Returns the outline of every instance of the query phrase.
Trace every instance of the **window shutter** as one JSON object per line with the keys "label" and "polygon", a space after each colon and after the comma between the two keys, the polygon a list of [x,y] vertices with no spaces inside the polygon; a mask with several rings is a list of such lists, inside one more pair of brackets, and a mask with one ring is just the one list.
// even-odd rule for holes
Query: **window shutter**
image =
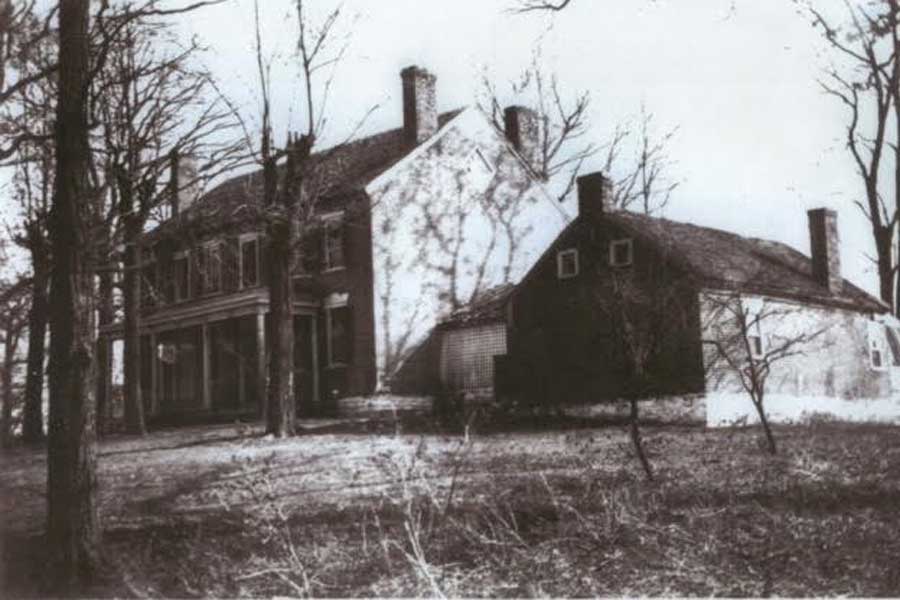
{"label": "window shutter", "polygon": [[257,247],[259,271],[258,276],[259,285],[264,286],[268,286],[269,280],[268,253],[268,240],[265,236],[261,235],[257,239]]}
{"label": "window shutter", "polygon": [[353,304],[348,304],[347,309],[345,313],[346,317],[346,362],[348,365],[352,364],[354,359],[355,321],[355,312]]}
{"label": "window shutter", "polygon": [[222,284],[223,290],[229,292],[237,290],[239,286],[238,278],[239,274],[239,254],[240,250],[238,238],[235,236],[227,236],[222,245]]}

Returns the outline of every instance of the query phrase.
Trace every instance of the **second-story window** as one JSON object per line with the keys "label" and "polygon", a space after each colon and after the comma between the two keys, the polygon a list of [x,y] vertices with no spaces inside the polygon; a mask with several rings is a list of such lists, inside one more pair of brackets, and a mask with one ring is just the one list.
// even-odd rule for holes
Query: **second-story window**
{"label": "second-story window", "polygon": [[609,264],[615,267],[630,266],[633,261],[633,244],[630,238],[611,240],[609,248]]}
{"label": "second-story window", "polygon": [[158,300],[157,279],[157,266],[155,261],[145,261],[141,266],[141,285],[142,305],[145,307],[151,307],[157,304]]}
{"label": "second-story window", "polygon": [[240,279],[242,288],[254,287],[259,285],[259,242],[257,237],[255,235],[240,239]]}
{"label": "second-story window", "polygon": [[189,256],[187,252],[183,252],[175,255],[172,264],[172,271],[174,288],[173,301],[182,301],[189,298],[190,267],[189,266]]}
{"label": "second-story window", "polygon": [[573,248],[562,250],[557,253],[557,277],[560,279],[565,279],[577,276],[579,272],[579,261],[578,250]]}
{"label": "second-story window", "polygon": [[200,290],[201,294],[209,294],[217,292],[221,290],[222,271],[221,248],[221,243],[217,241],[206,244],[200,247],[198,258],[198,265],[200,280]]}
{"label": "second-story window", "polygon": [[341,219],[330,219],[325,222],[323,245],[323,266],[325,270],[337,269],[345,267],[343,231],[343,225]]}

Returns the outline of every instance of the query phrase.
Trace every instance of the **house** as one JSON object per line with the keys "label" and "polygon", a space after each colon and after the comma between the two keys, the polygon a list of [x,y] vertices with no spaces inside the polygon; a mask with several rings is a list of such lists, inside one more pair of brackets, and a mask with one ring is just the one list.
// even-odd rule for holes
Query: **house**
{"label": "house", "polygon": [[[766,382],[766,406],[773,420],[794,420],[818,413],[861,419],[900,419],[900,335],[886,305],[841,277],[836,214],[826,208],[809,211],[811,257],[781,243],[741,236],[720,230],[612,209],[609,182],[598,172],[578,178],[578,215],[553,242],[517,286],[508,306],[508,370],[501,378],[515,389],[502,389],[531,402],[591,403],[636,395],[649,398],[705,395],[707,423],[720,424],[753,417],[753,407],[736,371],[746,356],[731,364],[722,360],[724,343],[735,338],[735,314],[745,314],[742,346],[761,359],[791,340],[796,342],[773,364]],[[642,357],[639,368],[631,357]]]}
{"label": "house", "polygon": [[[304,192],[315,196],[314,227],[305,222],[293,269],[295,392],[300,414],[329,409],[337,398],[366,395],[376,391],[441,317],[488,289],[518,277],[565,225],[570,217],[547,195],[530,161],[537,154],[536,115],[522,107],[506,108],[506,131],[498,131],[480,110],[472,107],[437,113],[436,77],[415,65],[401,71],[403,126],[313,154],[304,178]],[[185,194],[173,194],[172,217],[147,234],[142,245],[141,385],[144,404],[151,418],[182,420],[188,416],[259,414],[266,383],[266,353],[268,298],[264,227],[259,217],[262,177],[258,171],[231,178],[191,203]],[[106,344],[121,336],[120,323],[101,331]],[[179,174],[190,165],[173,164],[173,174]]]}
{"label": "house", "polygon": [[515,288],[511,282],[483,291],[476,299],[440,320],[427,337],[403,362],[392,377],[390,386],[392,391],[401,394],[424,394],[457,398],[466,397],[478,401],[492,400],[495,395],[495,360],[507,354],[507,332],[506,313],[509,299]]}

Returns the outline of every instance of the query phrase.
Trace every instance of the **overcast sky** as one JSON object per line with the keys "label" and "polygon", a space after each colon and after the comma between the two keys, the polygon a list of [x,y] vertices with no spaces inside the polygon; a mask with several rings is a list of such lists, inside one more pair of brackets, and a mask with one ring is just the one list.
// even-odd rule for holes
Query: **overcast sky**
{"label": "overcast sky", "polygon": [[[533,47],[541,38],[546,68],[556,73],[564,91],[590,90],[592,135],[601,144],[616,126],[639,113],[642,101],[653,114],[660,131],[680,127],[671,145],[672,174],[682,181],[663,216],[785,242],[808,254],[807,209],[824,205],[838,210],[844,275],[871,291],[876,289],[873,270],[865,255],[872,253],[865,220],[852,203],[861,188],[842,142],[844,115],[839,105],[822,94],[815,81],[828,61],[817,33],[788,0],[574,0],[568,10],[555,15],[511,15],[506,10],[513,0],[346,0],[343,9],[353,20],[349,50],[339,68],[328,108],[329,125],[323,144],[340,142],[373,104],[380,106],[365,123],[362,134],[401,125],[399,69],[411,64],[423,65],[436,75],[438,101],[441,111],[472,103],[481,72],[486,68],[501,86],[529,62]],[[246,109],[253,105],[256,86],[253,47],[253,1],[232,0],[194,15],[183,26],[212,49],[205,61],[222,83],[222,89]],[[274,54],[276,133],[301,126],[295,74],[296,17],[293,0],[261,0],[265,50]],[[839,0],[818,3],[840,9]],[[322,0],[316,10],[337,4]]]}

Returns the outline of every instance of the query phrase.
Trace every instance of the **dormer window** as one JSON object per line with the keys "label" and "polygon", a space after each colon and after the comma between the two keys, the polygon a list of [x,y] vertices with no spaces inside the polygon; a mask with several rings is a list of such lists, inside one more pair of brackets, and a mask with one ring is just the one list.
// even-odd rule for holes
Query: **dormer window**
{"label": "dormer window", "polygon": [[573,248],[562,250],[557,253],[557,275],[559,279],[565,279],[575,277],[579,274],[579,261],[578,250]]}
{"label": "dormer window", "polygon": [[628,238],[612,240],[609,247],[609,262],[612,267],[622,267],[631,265],[633,261],[633,248],[632,239]]}

